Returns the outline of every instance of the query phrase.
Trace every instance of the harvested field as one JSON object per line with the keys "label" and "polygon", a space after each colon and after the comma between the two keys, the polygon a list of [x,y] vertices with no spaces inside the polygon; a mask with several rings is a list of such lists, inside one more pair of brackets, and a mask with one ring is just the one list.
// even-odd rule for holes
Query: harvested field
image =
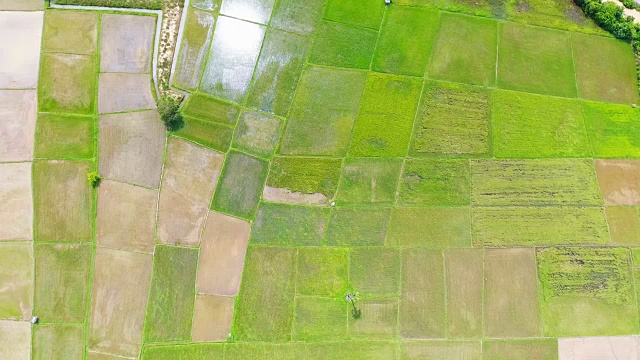
{"label": "harvested field", "polygon": [[184,31],[174,75],[173,85],[179,88],[187,90],[195,90],[198,86],[206,61],[207,52],[209,47],[214,26],[215,20],[214,16],[207,12],[189,8]]}
{"label": "harvested field", "polygon": [[82,360],[84,351],[83,346],[83,329],[81,324],[76,325],[42,325],[33,328],[33,342],[32,359],[37,360]]}
{"label": "harvested field", "polygon": [[191,340],[195,342],[200,342],[225,341],[230,333],[233,321],[234,305],[234,298],[225,296],[197,294],[195,300]]}
{"label": "harvested field", "polygon": [[337,340],[348,338],[347,332],[348,314],[348,303],[341,299],[297,296],[295,302],[295,311],[293,329],[293,340],[302,341]]}
{"label": "harvested field", "polygon": [[558,339],[546,338],[548,339],[518,340],[489,340],[483,341],[483,359],[490,360],[517,359],[544,360],[558,360]]}
{"label": "harvested field", "polygon": [[311,0],[302,2],[294,0],[281,0],[276,3],[271,18],[271,27],[304,35],[313,33],[321,19],[326,2],[326,0]]}
{"label": "harvested field", "polygon": [[0,10],[5,11],[25,11],[44,10],[44,6],[43,1],[39,0],[23,0],[19,2],[12,0],[0,0]]}
{"label": "harvested field", "polygon": [[233,142],[233,147],[259,157],[268,158],[272,157],[278,145],[283,125],[283,120],[275,117],[265,115],[255,112],[243,112],[235,131]]}
{"label": "harvested field", "polygon": [[625,105],[619,105],[588,102],[583,102],[583,108],[586,126],[594,158],[640,158],[640,144],[637,139],[640,137],[640,113],[635,109]]}
{"label": "harvested field", "polygon": [[95,113],[96,72],[94,57],[68,54],[51,54],[43,54],[42,63],[42,70],[40,75],[38,95],[39,111],[82,114],[86,115]]}
{"label": "harvested field", "polygon": [[452,359],[479,360],[483,359],[482,354],[482,346],[480,341],[413,341],[401,343],[400,360],[442,359]]}
{"label": "harvested field", "polygon": [[31,324],[28,322],[22,322],[6,320],[0,320],[0,358],[16,360],[27,360],[31,359]]}
{"label": "harvested field", "polygon": [[400,180],[397,203],[404,206],[419,205],[426,206],[433,205],[470,205],[470,177],[469,162],[465,160],[453,159],[407,159]]}
{"label": "harvested field", "polygon": [[58,11],[54,10],[45,12],[44,21],[42,51],[87,55],[91,55],[96,53],[98,32],[98,24],[99,14],[94,12],[66,11]]}
{"label": "harvested field", "polygon": [[482,249],[447,249],[444,253],[445,277],[446,281],[447,327],[447,338],[481,338],[483,329],[482,325],[483,313],[483,290],[484,286],[483,265],[484,254]]}
{"label": "harvested field", "polygon": [[356,320],[351,315],[349,318],[349,335],[354,338],[379,339],[395,339],[398,335],[398,311],[399,306],[397,300],[361,300],[358,305],[362,315]]}
{"label": "harvested field", "polygon": [[385,237],[389,220],[391,209],[348,208],[337,208],[332,211],[328,227],[325,238],[326,245],[333,246],[383,246],[385,242]]}
{"label": "harvested field", "polygon": [[23,161],[29,161],[33,160],[34,133],[36,125],[37,98],[37,94],[35,90],[0,90],[0,162]]}
{"label": "harvested field", "polygon": [[567,360],[591,357],[599,359],[632,360],[637,359],[640,355],[639,345],[640,341],[637,336],[605,336],[601,337],[562,338],[558,340],[559,356],[559,360]]}
{"label": "harvested field", "polygon": [[349,253],[347,249],[331,248],[300,248],[298,255],[296,285],[296,294],[314,296],[321,296],[335,298],[341,298],[348,293],[348,273]]}
{"label": "harvested field", "polygon": [[262,198],[268,201],[298,204],[320,204],[327,205],[334,197],[339,183],[342,160],[329,158],[277,157],[272,161]]}
{"label": "harvested field", "polygon": [[359,26],[366,28],[379,29],[385,8],[379,1],[371,0],[347,0],[343,1],[333,0],[328,0],[324,18],[332,21]]}
{"label": "harvested field", "polygon": [[[309,58],[309,62],[313,64],[358,69],[369,69],[371,64],[378,34],[377,30],[372,30],[341,23],[325,21],[318,29]],[[359,39],[355,43],[353,39]]]}
{"label": "harvested field", "polygon": [[[0,319],[21,320],[30,320],[32,315],[33,303],[33,248],[31,242],[10,242],[8,243],[0,243]],[[0,334],[2,332],[0,324]],[[4,344],[3,345],[8,346],[11,344]],[[0,339],[4,338],[0,335]]]}
{"label": "harvested field", "polygon": [[321,245],[327,226],[330,209],[321,207],[295,206],[291,205],[268,203],[261,203],[253,223],[253,227],[251,233],[251,243],[289,246]]}
{"label": "harvested field", "polygon": [[395,195],[402,165],[402,159],[349,158],[345,160],[341,178],[336,197],[336,203],[340,205],[358,205],[362,204],[381,205],[391,205],[395,200]]}
{"label": "harvested field", "polygon": [[151,84],[149,74],[110,73],[103,73],[99,75],[98,86],[98,113],[109,113],[139,110],[156,109],[156,104],[151,91]]}
{"label": "harvested field", "polygon": [[38,117],[35,132],[35,142],[34,157],[48,159],[90,159],[94,157],[96,119],[94,117],[57,114],[41,114]]}
{"label": "harvested field", "polygon": [[437,249],[453,247],[471,247],[471,241],[470,227],[471,223],[470,209],[466,207],[432,207],[428,208],[396,208],[392,210],[391,217],[388,227],[388,234],[386,240],[386,245],[394,245],[432,248]]}
{"label": "harvested field", "polygon": [[117,15],[111,14],[104,14],[101,19],[101,35],[100,58],[101,62],[100,66],[101,72],[122,73],[149,73],[151,66],[151,59],[155,30],[155,18],[151,16]]}
{"label": "harvested field", "polygon": [[8,163],[6,164],[0,164],[0,240],[33,240],[33,199],[31,191],[31,163]]}
{"label": "harvested field", "polygon": [[596,171],[600,189],[606,205],[640,205],[640,161],[632,160],[596,160]]}
{"label": "harvested field", "polygon": [[0,48],[4,52],[11,52],[11,56],[4,56],[0,57],[0,89],[32,89],[36,88],[40,58],[40,51],[43,23],[43,12],[3,12],[0,12],[0,32],[4,35],[0,40]]}
{"label": "harvested field", "polygon": [[636,246],[640,245],[640,215],[637,207],[615,206],[610,207],[606,207],[605,212],[610,233],[612,243],[618,245],[627,245]]}
{"label": "harvested field", "polygon": [[[229,0],[222,3],[220,10],[221,14],[233,17],[240,19],[262,24],[268,24],[275,1],[276,0]],[[247,11],[247,7],[251,7],[251,11]]]}

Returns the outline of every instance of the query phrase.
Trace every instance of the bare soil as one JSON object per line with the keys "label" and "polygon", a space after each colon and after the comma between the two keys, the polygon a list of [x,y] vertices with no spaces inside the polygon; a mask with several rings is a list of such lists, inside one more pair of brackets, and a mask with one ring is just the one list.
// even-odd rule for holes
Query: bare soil
{"label": "bare soil", "polygon": [[640,205],[640,160],[596,160],[596,171],[599,185],[606,205]]}
{"label": "bare soil", "polygon": [[101,41],[100,54],[101,61],[100,68],[102,72],[145,73],[149,73],[151,69],[151,56],[154,42],[155,24],[155,19],[150,16],[120,15],[105,14],[102,18]]}
{"label": "bare soil", "polygon": [[201,342],[225,341],[230,332],[233,319],[234,305],[234,298],[225,296],[208,295],[196,294],[192,332],[192,341]]}
{"label": "bare soil", "polygon": [[151,89],[150,79],[148,74],[103,73],[99,75],[98,92],[98,109],[99,113],[109,113],[139,110],[156,109],[156,104]]}
{"label": "bare soil", "polygon": [[31,163],[10,163],[6,164],[0,164],[0,240],[33,240],[33,201],[31,187]]}
{"label": "bare soil", "polygon": [[36,99],[37,95],[35,90],[0,90],[0,162],[17,161],[29,161],[33,159],[33,153],[37,103]]}
{"label": "bare soil", "polygon": [[[0,12],[0,53],[5,54],[11,54],[11,56],[0,56],[0,89],[31,89],[36,87],[40,60],[40,50],[43,22],[43,12]],[[8,0],[4,0],[4,2],[9,1],[19,3],[22,1]]]}

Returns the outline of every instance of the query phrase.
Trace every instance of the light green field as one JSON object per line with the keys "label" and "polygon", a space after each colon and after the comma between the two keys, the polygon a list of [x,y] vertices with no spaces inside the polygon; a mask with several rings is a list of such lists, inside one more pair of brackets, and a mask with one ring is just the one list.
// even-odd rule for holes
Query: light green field
{"label": "light green field", "polygon": [[329,209],[320,207],[300,206],[270,203],[261,203],[255,218],[251,234],[251,241],[258,244],[273,244],[294,246],[309,245],[318,245],[322,242],[327,225],[329,214]]}
{"label": "light green field", "polygon": [[49,112],[58,112],[80,114],[93,114],[96,106],[97,78],[95,60],[92,56],[65,54],[52,54],[43,54],[38,93],[39,110]]}
{"label": "light green field", "polygon": [[455,160],[409,159],[405,161],[403,172],[400,179],[398,203],[404,205],[468,205],[470,201],[470,176],[469,165],[466,160]]}
{"label": "light green field", "polygon": [[340,174],[341,160],[328,158],[316,158],[276,157],[272,162],[268,177],[266,183],[269,187],[286,189],[295,192],[306,194],[320,193],[328,198],[333,198],[338,186]]}
{"label": "light green field", "polygon": [[403,160],[397,159],[355,158],[350,159],[346,159],[336,198],[336,204],[360,204],[383,205],[391,205],[395,200],[395,194]]}
{"label": "light green field", "polygon": [[69,115],[45,114],[40,114],[36,123],[36,145],[34,151],[34,156],[38,158],[51,159],[90,159],[94,157],[96,119],[92,117],[85,117]]}
{"label": "light green field", "polygon": [[593,156],[600,158],[640,158],[640,142],[638,142],[638,136],[640,136],[640,115],[637,110],[625,105],[618,105],[588,102],[583,102],[583,109],[587,131],[593,152]]}
{"label": "light green field", "polygon": [[[314,44],[308,61],[313,64],[360,69],[369,69],[375,48],[378,32],[373,30],[332,22],[324,22],[316,36]],[[354,43],[352,39],[359,39]]]}
{"label": "light green field", "polygon": [[363,245],[376,246],[384,246],[386,233],[390,215],[390,209],[344,208],[337,208],[332,211],[325,239],[325,244],[331,246],[359,246]]}

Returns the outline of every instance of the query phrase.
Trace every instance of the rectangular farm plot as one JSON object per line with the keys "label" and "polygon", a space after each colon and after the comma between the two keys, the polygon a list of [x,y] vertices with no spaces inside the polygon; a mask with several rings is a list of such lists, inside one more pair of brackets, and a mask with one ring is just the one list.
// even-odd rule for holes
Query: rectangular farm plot
{"label": "rectangular farm plot", "polygon": [[237,310],[234,322],[234,337],[243,341],[290,341],[292,321],[294,310],[294,299],[292,295],[295,291],[295,270],[297,254],[297,249],[271,247],[251,246],[248,251],[241,289],[237,303]]}
{"label": "rectangular farm plot", "polygon": [[[214,359],[223,359],[224,353],[224,343],[205,343],[197,344],[167,345],[145,346],[141,354],[141,359],[148,360],[169,360],[181,357],[199,359],[207,358]],[[95,359],[90,356],[88,360],[119,360],[117,359],[97,357],[97,354]]]}
{"label": "rectangular farm plot", "polygon": [[425,73],[426,66],[433,46],[439,19],[439,12],[428,9],[409,7],[392,7],[387,8],[387,14],[383,22],[373,61],[372,69],[381,72],[422,77]]}
{"label": "rectangular farm plot", "polygon": [[185,341],[190,340],[194,305],[196,274],[198,263],[198,250],[178,247],[160,245],[155,247],[154,260],[154,269],[150,287],[149,298],[146,315],[146,322],[144,338],[147,342]]}
{"label": "rectangular farm plot", "polygon": [[480,341],[412,341],[410,342],[405,342],[401,344],[400,357],[401,360],[444,359],[482,360],[482,345]]}
{"label": "rectangular farm plot", "polygon": [[501,23],[500,32],[498,62],[498,87],[512,90],[567,97],[576,97],[577,93],[570,37],[568,32],[551,29],[506,23]]}
{"label": "rectangular farm plot", "polygon": [[202,121],[198,119],[189,117],[184,117],[184,124],[175,132],[175,136],[180,137],[193,142],[220,152],[226,152],[230,147],[234,131],[234,127],[206,121]]}
{"label": "rectangular farm plot", "polygon": [[490,360],[519,359],[542,360],[558,360],[558,339],[549,338],[544,339],[518,340],[485,340],[483,343],[483,359]]}
{"label": "rectangular farm plot", "polygon": [[583,108],[586,126],[594,158],[640,158],[640,119],[640,114],[638,110],[626,105],[619,105],[590,102],[583,102]]}
{"label": "rectangular farm plot", "polygon": [[328,205],[334,197],[339,183],[342,161],[341,159],[323,158],[281,157],[276,157],[272,162],[263,195],[264,200],[283,203],[300,204]]}
{"label": "rectangular farm plot", "polygon": [[90,244],[35,244],[35,297],[34,312],[42,322],[49,323],[57,322],[62,323],[82,323],[85,319],[87,303],[89,299],[89,288],[92,257]]}
{"label": "rectangular farm plot", "polygon": [[300,248],[298,251],[297,274],[296,279],[296,292],[301,295],[322,296],[336,298],[341,298],[347,294],[348,290],[348,273],[349,253],[347,249],[333,248]]}
{"label": "rectangular farm plot", "polygon": [[31,242],[9,242],[7,243],[0,243],[0,319],[23,320],[30,320],[32,315],[33,303],[33,273],[34,271],[33,247]]}
{"label": "rectangular farm plot", "polygon": [[33,165],[33,187],[35,240],[44,241],[89,241],[92,237],[94,203],[92,187],[86,181],[87,174],[94,169],[93,163],[88,161],[36,161]]}
{"label": "rectangular farm plot", "polygon": [[95,102],[96,84],[97,78],[95,62],[95,58],[91,56],[45,53],[42,59],[42,69],[39,81],[38,102],[40,111],[85,114],[93,114],[96,106]]}
{"label": "rectangular farm plot", "polygon": [[365,248],[355,248],[350,250],[349,273],[349,280],[351,285],[364,297],[368,299],[383,298],[397,298],[400,291],[401,261],[399,250],[395,248],[381,247],[367,247]]}
{"label": "rectangular farm plot", "polygon": [[187,11],[187,16],[177,61],[174,74],[173,85],[179,88],[187,90],[195,90],[198,86],[206,61],[206,59],[213,31],[215,20],[214,15],[208,12],[198,10],[190,7]]}
{"label": "rectangular farm plot", "polygon": [[579,96],[586,99],[607,102],[625,103],[626,104],[638,102],[638,95],[634,57],[631,46],[627,42],[611,38],[577,33],[572,33],[571,38],[575,60],[575,70]]}
{"label": "rectangular farm plot", "polygon": [[545,335],[550,336],[574,336],[619,335],[637,333],[638,325],[638,316],[631,272],[630,254],[628,248],[586,248],[569,247],[539,249],[537,255],[540,282],[542,291],[541,304]]}
{"label": "rectangular farm plot", "polygon": [[62,114],[39,114],[36,124],[34,157],[38,158],[53,159],[89,159],[94,157],[95,134],[97,120],[93,117],[77,116]]}
{"label": "rectangular farm plot", "polygon": [[226,156],[225,163],[222,171],[221,180],[219,181],[212,205],[212,209],[225,213],[247,219],[253,216],[257,207],[267,174],[268,164],[263,161],[236,151],[231,151]]}
{"label": "rectangular farm plot", "polygon": [[344,23],[372,29],[378,29],[385,11],[385,7],[379,1],[371,0],[348,0],[344,1],[332,0],[328,0],[324,17],[329,20],[336,22]]}
{"label": "rectangular farm plot", "polygon": [[606,205],[640,205],[640,161],[636,160],[596,160],[596,170],[599,186]]}
{"label": "rectangular farm plot", "polygon": [[321,19],[326,4],[326,0],[311,0],[302,2],[295,0],[282,0],[276,2],[271,18],[270,27],[305,35],[313,33]]}
{"label": "rectangular farm plot", "polygon": [[278,145],[283,125],[283,120],[256,112],[243,112],[235,131],[233,142],[233,147],[259,157],[268,158],[272,157]]}
{"label": "rectangular farm plot", "polygon": [[437,249],[452,247],[471,247],[470,229],[471,225],[470,207],[432,207],[430,208],[393,208],[388,228],[388,234],[386,240],[386,245],[391,245],[417,247],[423,247]]}
{"label": "rectangular farm plot", "polygon": [[102,72],[143,73],[148,73],[151,68],[151,57],[155,32],[156,18],[152,16],[118,15],[112,14],[104,14],[101,19],[101,36],[100,57],[101,63],[100,68]]}
{"label": "rectangular farm plot", "polygon": [[251,89],[248,95],[247,106],[258,110],[282,116],[286,116],[293,100],[295,90],[299,79],[302,73],[306,57],[311,44],[311,40],[303,36],[270,28],[267,32],[257,65]]}
{"label": "rectangular farm plot", "polygon": [[627,336],[609,336],[587,337],[564,338],[558,339],[559,360],[564,360],[586,358],[590,357],[598,359],[633,359],[640,356],[640,352],[638,348],[638,343],[639,339],[637,335],[629,335]]}
{"label": "rectangular farm plot", "polygon": [[495,84],[496,74],[498,22],[484,18],[442,13],[432,56],[427,69],[428,76],[431,78],[478,85],[491,86]]}
{"label": "rectangular farm plot", "polygon": [[362,360],[382,360],[397,359],[397,343],[393,342],[377,341],[355,341],[336,342],[309,342],[306,346],[308,359],[343,360],[343,359]]}
{"label": "rectangular farm plot", "polygon": [[25,360],[31,359],[32,327],[29,322],[23,321],[0,320],[0,358],[6,359]]}
{"label": "rectangular farm plot", "polygon": [[0,164],[0,241],[5,240],[33,240],[33,222],[34,208],[32,192],[32,167],[31,163],[8,163],[4,164]]}
{"label": "rectangular farm plot", "polygon": [[470,201],[470,177],[469,164],[467,160],[449,159],[406,159],[401,177],[398,194],[398,204],[406,206],[417,205],[468,205]]}
{"label": "rectangular farm plot", "polygon": [[474,246],[531,246],[554,245],[604,245],[609,243],[609,234],[605,216],[602,207],[506,207],[502,208],[494,207],[474,207],[472,213]]}
{"label": "rectangular farm plot", "polygon": [[585,127],[581,103],[576,100],[497,90],[492,93],[492,119],[493,155],[499,158],[528,158],[551,157],[590,157],[591,153]]}
{"label": "rectangular farm plot", "polygon": [[537,337],[542,336],[542,323],[538,301],[538,295],[535,250],[531,249],[491,249],[485,250],[484,267],[485,284],[484,305],[484,313],[492,315],[484,317],[484,338],[507,337]]}
{"label": "rectangular farm plot", "polygon": [[236,18],[262,24],[268,24],[271,15],[275,0],[227,0],[222,2],[220,13],[226,15]]}
{"label": "rectangular farm plot", "polygon": [[4,56],[0,58],[0,88],[5,89],[28,89],[36,87],[38,80],[38,71],[40,63],[40,52],[42,33],[44,12],[40,11],[32,11],[30,12],[2,12],[0,15],[0,32],[4,35],[0,40],[0,48],[4,51],[11,51],[11,56]]}
{"label": "rectangular farm plot", "polygon": [[52,10],[44,12],[44,22],[42,50],[46,52],[54,52],[78,54],[90,55],[95,53],[97,45],[98,29],[98,22],[99,14],[95,12],[65,11]]}
{"label": "rectangular farm plot", "polygon": [[367,73],[359,71],[316,67],[309,67],[303,74],[297,89],[279,151],[283,154],[298,155],[335,155],[340,156],[346,154],[354,122],[367,77]]}
{"label": "rectangular farm plot", "polygon": [[236,105],[202,93],[195,93],[188,99],[181,112],[186,116],[196,118],[203,121],[232,126],[236,124],[240,113],[240,108]]}
{"label": "rectangular farm plot", "polygon": [[34,154],[34,133],[36,125],[37,109],[37,90],[0,90],[0,162],[32,161]]}
{"label": "rectangular farm plot", "polygon": [[409,150],[410,154],[414,156],[447,155],[465,155],[486,156],[490,150],[490,128],[489,124],[490,110],[490,91],[485,88],[449,83],[427,81],[424,87],[421,104],[416,115],[413,140]]}
{"label": "rectangular farm plot", "polygon": [[24,0],[19,2],[15,2],[12,0],[0,0],[0,8],[3,11],[27,11],[44,10],[44,5],[41,1],[37,0]]}
{"label": "rectangular farm plot", "polygon": [[340,205],[353,205],[360,204],[383,205],[391,205],[395,200],[395,195],[402,165],[402,159],[388,158],[347,158],[345,161],[339,186],[336,198],[336,203]]}
{"label": "rectangular farm plot", "polygon": [[251,233],[251,242],[257,244],[264,244],[288,246],[317,246],[321,244],[327,227],[330,209],[325,207],[309,206],[299,206],[271,203],[261,203],[253,223],[253,227]]}
{"label": "rectangular farm plot", "polygon": [[171,137],[168,141],[159,200],[158,215],[157,237],[158,241],[167,244],[176,244],[192,246],[199,244],[201,234],[218,179],[224,158],[223,154],[218,153],[177,138]]}
{"label": "rectangular farm plot", "polygon": [[640,245],[640,217],[639,208],[635,207],[617,206],[605,207],[605,211],[611,237],[612,243],[618,245],[627,245],[636,246]]}
{"label": "rectangular farm plot", "polygon": [[327,298],[296,296],[295,307],[293,341],[302,341],[338,340],[347,338],[348,308],[349,304],[341,297],[337,298]]}
{"label": "rectangular farm plot", "polygon": [[357,305],[360,312],[360,317],[356,319],[352,316],[349,317],[349,333],[352,338],[381,339],[396,339],[398,335],[398,313],[399,311],[398,300],[360,300]]}
{"label": "rectangular farm plot", "polygon": [[315,40],[308,61],[313,64],[368,70],[370,67],[378,35],[377,31],[334,22],[323,22],[315,37]]}
{"label": "rectangular farm plot", "polygon": [[472,196],[473,204],[477,206],[512,206],[516,205],[529,206],[601,206],[603,202],[598,187],[593,160],[589,159],[534,159],[530,160],[471,160],[471,169],[473,185]]}
{"label": "rectangular farm plot", "polygon": [[449,338],[482,338],[483,298],[484,285],[483,266],[484,253],[482,249],[447,249],[444,254],[446,283],[447,315],[447,333]]}
{"label": "rectangular farm plot", "polygon": [[332,212],[325,238],[325,244],[331,246],[382,246],[384,245],[391,209],[350,208],[336,208]]}
{"label": "rectangular farm plot", "polygon": [[140,110],[156,109],[156,103],[151,90],[152,85],[149,74],[115,73],[100,73],[98,81],[98,113],[105,113],[124,112]]}
{"label": "rectangular farm plot", "polygon": [[368,78],[362,98],[360,102],[359,112],[354,128],[349,151],[349,156],[393,156],[402,157],[406,155],[407,149],[413,126],[414,117],[419,100],[422,87],[422,80],[413,78],[396,76],[383,74],[371,73]]}
{"label": "rectangular farm plot", "polygon": [[81,323],[77,325],[44,325],[33,328],[33,334],[32,357],[35,360],[43,360],[47,359],[60,360],[82,360],[84,351],[83,328]]}
{"label": "rectangular farm plot", "polygon": [[224,296],[197,294],[195,300],[191,340],[195,342],[203,342],[224,341],[230,332],[233,321],[234,304],[235,298]]}

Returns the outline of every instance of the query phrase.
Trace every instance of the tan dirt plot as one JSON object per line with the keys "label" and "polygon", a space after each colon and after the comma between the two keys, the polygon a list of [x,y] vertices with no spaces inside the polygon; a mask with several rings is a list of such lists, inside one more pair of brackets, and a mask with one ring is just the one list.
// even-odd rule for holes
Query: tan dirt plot
{"label": "tan dirt plot", "polygon": [[90,351],[86,354],[88,354],[88,360],[115,360],[130,359],[132,360],[137,358],[135,357],[122,357],[109,354],[102,353],[93,351]]}
{"label": "tan dirt plot", "polygon": [[157,202],[158,194],[157,190],[152,190],[136,186],[108,180],[104,180],[100,184],[98,191],[97,232],[97,245],[113,249],[144,252],[152,253],[154,249],[154,237]]}
{"label": "tan dirt plot", "polygon": [[23,360],[30,360],[31,334],[31,324],[28,322],[21,322],[4,320],[0,320],[0,359]]}
{"label": "tan dirt plot", "polygon": [[484,314],[492,314],[484,318],[484,337],[488,338],[503,337],[542,337],[542,326],[538,301],[537,282],[537,272],[535,256],[535,249],[529,248],[514,248],[512,249],[489,249],[485,250],[484,266],[485,270],[485,285]]}
{"label": "tan dirt plot", "polygon": [[307,194],[299,192],[295,192],[285,188],[277,188],[268,186],[264,186],[263,196],[263,200],[279,203],[281,203],[311,205],[326,205],[329,203],[329,199],[323,194],[319,193]]}
{"label": "tan dirt plot", "polygon": [[596,170],[599,186],[606,205],[640,205],[640,160],[596,160]]}
{"label": "tan dirt plot", "polygon": [[[37,106],[37,92],[34,90],[0,90],[0,162],[19,161],[29,161],[33,159],[34,138]],[[2,60],[0,56],[0,63]]]}
{"label": "tan dirt plot", "polygon": [[609,228],[612,243],[618,245],[625,245],[640,246],[640,216],[638,207],[616,206],[606,207],[605,211]]}
{"label": "tan dirt plot", "polygon": [[122,112],[129,111],[155,109],[156,107],[155,101],[151,92],[151,84],[149,75],[145,74],[132,74],[104,73],[99,75],[98,90],[98,113],[105,113]]}
{"label": "tan dirt plot", "polygon": [[100,66],[101,72],[146,73],[150,71],[152,50],[155,30],[155,18],[150,16],[119,15],[109,14],[102,15],[102,21],[100,54],[101,62]]}
{"label": "tan dirt plot", "polygon": [[234,298],[225,296],[207,295],[198,294],[195,299],[195,303],[192,332],[192,341],[201,342],[224,341],[230,332],[233,320],[234,304]]}
{"label": "tan dirt plot", "polygon": [[166,138],[164,127],[156,110],[141,112],[103,115],[99,117],[99,172],[105,178],[156,189],[159,187]]}
{"label": "tan dirt plot", "polygon": [[244,264],[245,255],[249,240],[250,224],[242,220],[211,211],[208,217],[201,246],[196,287],[197,291],[201,293],[228,296],[235,296],[238,292]]}
{"label": "tan dirt plot", "polygon": [[44,37],[43,46],[43,51],[54,52],[89,55],[94,53],[97,45],[98,19],[98,12],[52,11],[46,11],[45,16],[43,35]]}
{"label": "tan dirt plot", "polygon": [[223,162],[224,155],[178,138],[171,137],[168,142],[159,203],[158,224],[158,241],[167,244],[176,244],[192,246],[198,246],[200,242],[200,237]]}
{"label": "tan dirt plot", "polygon": [[[0,89],[31,89],[36,87],[37,83],[40,58],[40,50],[43,22],[43,12],[0,12],[0,54],[11,54],[11,56],[0,56]],[[17,2],[14,0],[3,0]]]}
{"label": "tan dirt plot", "polygon": [[592,337],[570,338],[560,338],[558,346],[559,360],[635,360],[640,359],[640,337],[636,336],[617,336],[613,337]]}
{"label": "tan dirt plot", "polygon": [[44,0],[0,0],[0,11],[25,11],[44,10]]}
{"label": "tan dirt plot", "polygon": [[482,308],[483,286],[483,249],[447,249],[445,253],[445,269],[447,296],[447,332],[449,338],[482,338]]}
{"label": "tan dirt plot", "polygon": [[98,247],[96,251],[93,287],[92,292],[91,314],[88,346],[92,350],[125,357],[137,357],[142,343],[142,332],[152,270],[153,255],[135,253]]}
{"label": "tan dirt plot", "polygon": [[[27,320],[31,319],[33,304],[33,247],[31,242],[23,242],[17,243],[14,242],[10,243],[0,243],[0,319]],[[1,355],[0,359],[4,359]]]}
{"label": "tan dirt plot", "polygon": [[31,163],[10,163],[6,164],[0,164],[0,240],[33,240],[33,201],[31,187]]}

